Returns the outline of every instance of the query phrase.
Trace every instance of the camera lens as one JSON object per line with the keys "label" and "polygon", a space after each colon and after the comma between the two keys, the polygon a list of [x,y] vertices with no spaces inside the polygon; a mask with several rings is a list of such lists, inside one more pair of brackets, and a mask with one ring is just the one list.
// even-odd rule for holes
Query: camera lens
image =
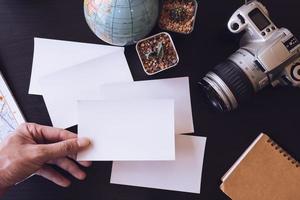
{"label": "camera lens", "polygon": [[228,60],[218,65],[210,72],[205,76],[201,82],[202,87],[208,99],[213,106],[219,110],[224,111],[230,111],[238,107],[238,103],[239,104],[254,94],[254,89],[251,82],[247,76],[241,68],[232,61]]}
{"label": "camera lens", "polygon": [[202,87],[203,91],[203,95],[204,94],[206,99],[207,99],[209,103],[211,103],[213,107],[217,110],[222,111],[226,111],[227,109],[227,108],[223,100],[222,99],[213,87],[207,82],[203,80],[200,83]]}

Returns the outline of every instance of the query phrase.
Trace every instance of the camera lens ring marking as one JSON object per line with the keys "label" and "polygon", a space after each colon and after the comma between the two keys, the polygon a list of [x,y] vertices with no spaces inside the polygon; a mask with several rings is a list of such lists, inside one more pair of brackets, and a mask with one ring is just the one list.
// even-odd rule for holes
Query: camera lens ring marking
{"label": "camera lens ring marking", "polygon": [[[255,91],[256,92],[260,91],[265,85],[266,87],[265,83],[262,87],[262,84],[267,76],[267,75],[256,66],[255,61],[257,59],[253,53],[249,49],[245,48],[242,47],[228,58],[230,60],[236,64],[239,65],[240,69],[242,69],[249,79],[250,80]],[[242,60],[243,62],[243,64],[241,64],[237,61],[239,61]]]}

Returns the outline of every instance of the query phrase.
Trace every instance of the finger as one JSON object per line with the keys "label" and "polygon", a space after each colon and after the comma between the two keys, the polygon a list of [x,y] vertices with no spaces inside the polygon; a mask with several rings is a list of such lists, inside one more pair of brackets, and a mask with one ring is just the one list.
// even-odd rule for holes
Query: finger
{"label": "finger", "polygon": [[73,155],[68,155],[68,157],[80,164],[80,165],[85,167],[89,167],[93,164],[92,163],[91,161],[76,161],[77,158],[77,154],[71,154]]}
{"label": "finger", "polygon": [[40,148],[41,152],[43,152],[43,156],[40,156],[41,159],[45,162],[59,158],[66,157],[69,155],[76,154],[80,151],[86,148],[90,143],[89,139],[85,138],[80,138],[78,139],[70,139],[63,141],[55,143],[45,145],[41,145],[37,148]]}
{"label": "finger", "polygon": [[50,164],[54,164],[66,171],[76,178],[80,180],[84,180],[86,177],[86,173],[81,170],[75,162],[67,158],[60,158],[49,162]]}
{"label": "finger", "polygon": [[77,135],[76,134],[66,130],[62,129],[45,126],[33,123],[24,123],[26,124],[22,124],[19,128],[20,131],[25,134],[29,134],[30,136],[38,141],[44,141],[44,143],[49,142],[47,143],[57,142],[69,139],[76,138],[77,138]]}
{"label": "finger", "polygon": [[45,165],[39,170],[38,170],[36,174],[49,180],[58,185],[62,187],[68,187],[71,183],[68,179],[63,176],[52,168],[49,166]]}
{"label": "finger", "polygon": [[92,162],[90,161],[78,161],[79,164],[84,167],[90,167],[92,164]]}

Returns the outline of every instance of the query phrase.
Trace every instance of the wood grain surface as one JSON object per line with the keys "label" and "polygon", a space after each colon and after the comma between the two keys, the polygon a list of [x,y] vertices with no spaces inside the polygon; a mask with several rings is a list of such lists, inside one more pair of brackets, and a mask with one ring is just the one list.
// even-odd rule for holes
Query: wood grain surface
{"label": "wood grain surface", "polygon": [[[224,200],[229,199],[219,190],[220,179],[239,156],[260,132],[266,132],[285,149],[293,155],[296,159],[300,159],[300,130],[299,126],[300,100],[300,88],[268,88],[260,93],[237,111],[230,113],[216,113],[205,103],[205,99],[201,96],[199,87],[197,83],[212,67],[225,59],[238,48],[240,35],[234,35],[229,32],[226,27],[228,19],[244,1],[229,0],[223,1],[200,0],[194,32],[189,36],[172,34],[180,59],[180,64],[174,68],[154,76],[147,76],[144,72],[138,59],[134,46],[126,47],[126,54],[134,80],[140,80],[186,76],[190,76],[193,112],[195,127],[195,135],[208,137],[203,171],[202,190],[200,195],[115,185],[109,183],[111,168],[111,162],[102,162],[94,163],[92,167],[87,170],[88,175],[87,180],[80,182],[70,178],[74,181],[71,187],[66,189],[60,188],[49,182],[39,177],[34,177],[18,185],[10,190],[3,199],[8,200],[119,200],[152,200],[156,199],[189,200]],[[94,43],[102,43],[88,28],[83,15],[83,0],[0,0],[0,68],[8,82],[25,116],[28,121],[48,125],[52,125],[42,97],[28,95],[28,90],[31,71],[33,48],[33,37],[40,37]],[[272,20],[280,27],[284,26],[290,29],[296,36],[300,37],[299,12],[300,0],[290,0],[280,1],[264,0],[263,2],[270,11]],[[154,28],[153,34],[162,31],[158,28]],[[70,130],[76,131],[76,127]]]}

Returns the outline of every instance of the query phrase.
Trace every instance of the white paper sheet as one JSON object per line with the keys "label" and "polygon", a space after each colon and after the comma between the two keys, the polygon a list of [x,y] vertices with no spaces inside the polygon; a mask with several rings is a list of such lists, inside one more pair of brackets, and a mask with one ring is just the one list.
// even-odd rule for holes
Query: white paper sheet
{"label": "white paper sheet", "polygon": [[143,81],[139,81],[130,83],[123,83],[104,85],[101,88],[100,92],[101,98],[106,99],[146,99],[169,98],[175,100],[175,130],[176,134],[189,133],[193,133],[194,131],[191,103],[190,97],[189,78],[187,77],[180,78],[176,78],[156,80]]}
{"label": "white paper sheet", "polygon": [[135,186],[176,191],[195,193],[200,193],[202,170],[206,142],[206,138],[193,136],[180,135],[176,135],[176,161],[162,161],[117,162],[113,162],[111,178],[111,183],[116,184]]}
{"label": "white paper sheet", "polygon": [[54,127],[55,126],[61,128],[67,128],[77,124],[77,100],[84,99],[97,99],[99,96],[99,87],[103,84],[117,82],[128,82],[133,81],[124,53],[120,51],[92,60],[88,62],[65,69],[47,76],[40,80],[40,85],[42,89],[44,99]]}
{"label": "white paper sheet", "polygon": [[79,137],[87,137],[91,139],[92,144],[90,148],[78,154],[77,160],[99,161],[124,160],[130,161],[135,160],[175,160],[175,154],[174,118],[174,100],[142,100],[138,101],[132,100],[111,101],[79,101],[78,106],[79,121],[78,128],[78,133]]}
{"label": "white paper sheet", "polygon": [[47,75],[66,68],[78,64],[83,63],[90,60],[109,54],[116,51],[123,51],[124,53],[124,48],[116,47],[105,45],[89,44],[85,43],[65,41],[48,39],[38,38],[34,38],[34,51],[32,69],[31,79],[29,89],[29,94],[33,94],[42,95],[40,86],[39,85],[39,79]]}

